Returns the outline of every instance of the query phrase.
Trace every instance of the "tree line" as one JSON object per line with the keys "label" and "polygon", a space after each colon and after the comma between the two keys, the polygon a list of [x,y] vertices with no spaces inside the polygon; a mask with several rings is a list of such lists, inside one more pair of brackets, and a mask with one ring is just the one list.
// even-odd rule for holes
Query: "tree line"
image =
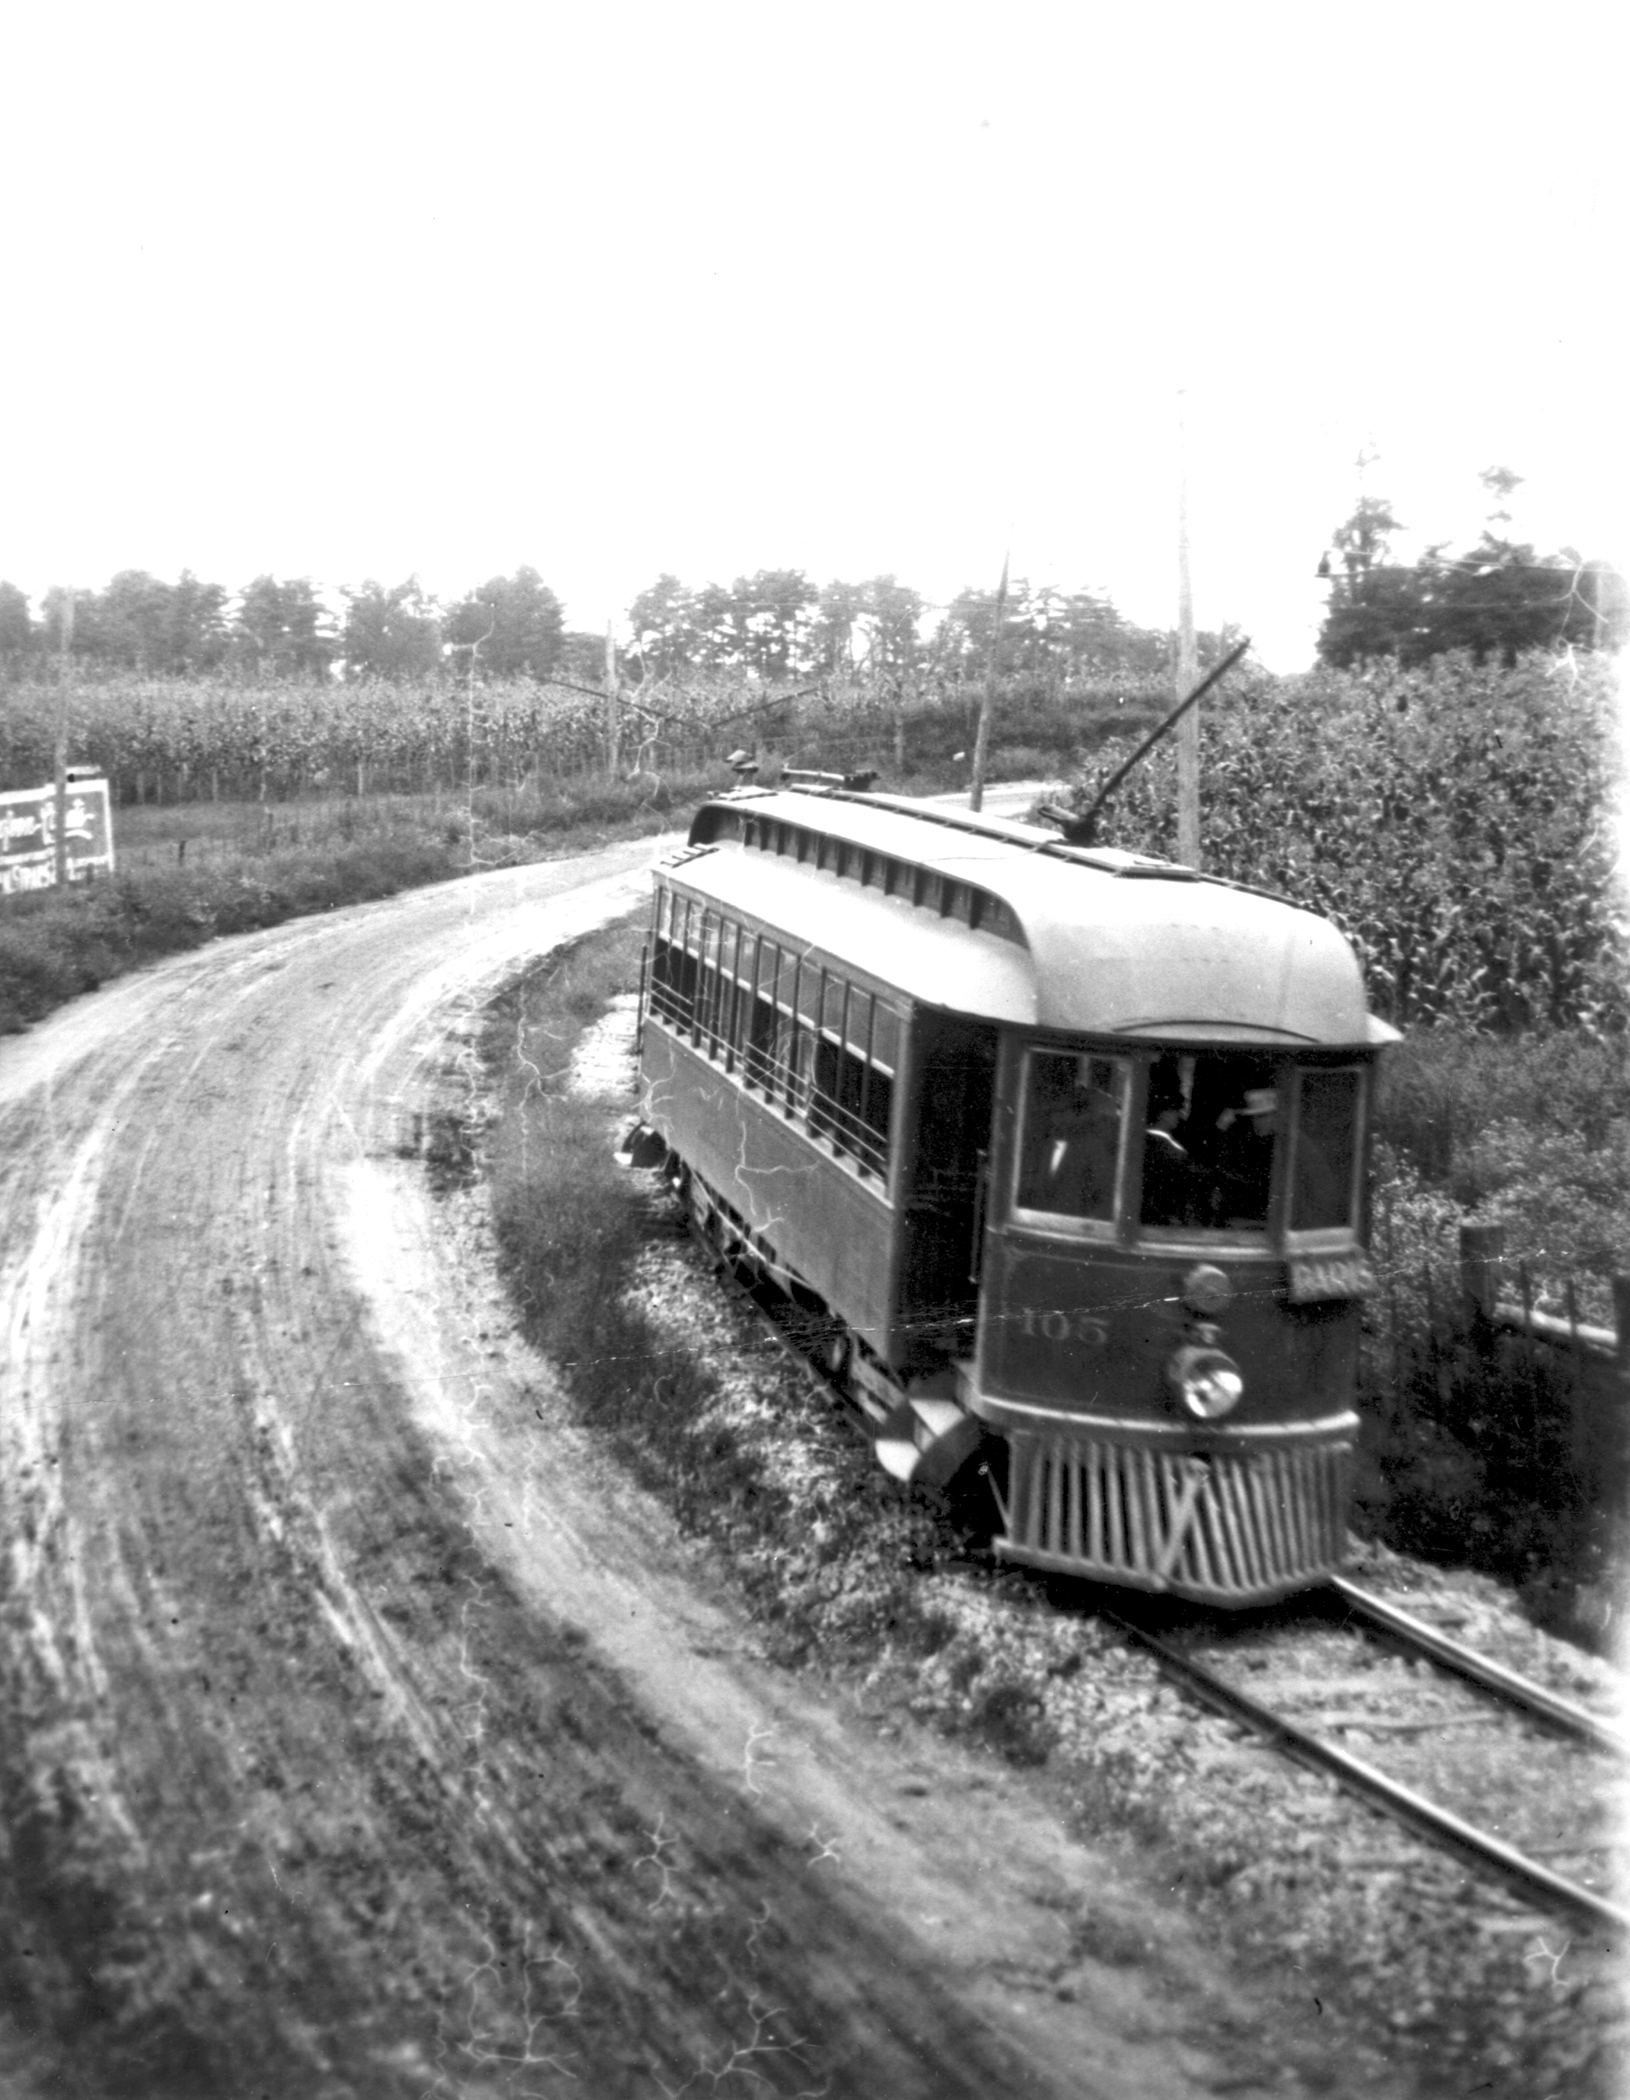
{"label": "tree line", "polygon": [[[310,579],[261,575],[235,594],[186,570],[174,584],[137,569],[118,572],[102,590],[73,593],[71,642],[78,663],[152,678],[230,673],[253,680],[426,682],[448,674],[599,685],[605,666],[604,638],[568,630],[560,600],[534,568],[523,566],[444,605],[411,577],[391,587],[372,579],[339,593],[344,612],[333,611]],[[1522,477],[1496,466],[1481,476],[1491,504],[1480,540],[1458,554],[1440,541],[1407,566],[1389,558],[1400,524],[1386,498],[1362,496],[1319,566],[1331,589],[1317,651],[1323,663],[1344,669],[1386,657],[1410,668],[1456,650],[1510,666],[1532,648],[1616,648],[1630,635],[1630,590],[1616,570],[1567,548],[1545,555],[1511,536],[1508,501]],[[938,606],[892,574],[817,585],[800,569],[778,568],[694,587],[665,572],[628,606],[618,674],[628,683],[721,673],[776,684],[854,677],[896,693],[923,683],[961,684],[985,673],[998,620],[998,592],[970,587]],[[1086,681],[1153,682],[1172,672],[1174,636],[1128,623],[1102,592],[1058,590],[1017,579],[1001,601],[997,674],[1054,693]],[[0,581],[0,663],[15,677],[60,649],[68,592],[48,590],[35,616],[23,591]],[[1198,639],[1201,667],[1217,660],[1239,637],[1230,627]]]}
{"label": "tree line", "polygon": [[[560,600],[532,567],[522,567],[447,604],[438,603],[414,577],[389,588],[374,580],[341,592],[343,614],[333,612],[310,579],[260,576],[235,594],[186,570],[174,584],[140,570],[119,571],[103,590],[74,592],[70,640],[77,664],[152,678],[228,673],[254,680],[423,682],[447,674],[599,684],[604,672],[604,639],[567,629]],[[629,637],[618,650],[619,676],[631,683],[713,674],[744,675],[769,683],[860,676],[887,686],[928,676],[955,683],[984,673],[997,623],[997,591],[968,588],[940,607],[892,575],[819,586],[797,569],[774,569],[694,588],[665,572],[626,609]],[[1035,587],[1019,578],[1002,599],[997,670],[1054,689],[1085,678],[1153,679],[1170,671],[1172,636],[1129,623],[1101,593]],[[16,677],[61,649],[67,592],[46,592],[36,616],[19,587],[0,581],[0,662]],[[1227,637],[1207,637],[1202,651],[1227,647]]]}
{"label": "tree line", "polygon": [[1446,541],[1431,546],[1411,565],[1389,560],[1394,536],[1404,529],[1386,498],[1364,495],[1337,530],[1319,571],[1331,581],[1328,608],[1317,646],[1320,660],[1340,669],[1388,658],[1408,669],[1458,650],[1480,665],[1492,659],[1510,669],[1529,650],[1568,646],[1586,650],[1619,647],[1630,634],[1630,593],[1622,576],[1605,562],[1587,560],[1571,547],[1543,555],[1511,536],[1508,501],[1523,478],[1498,465],[1480,475],[1490,505],[1482,534],[1472,546],[1453,553]]}
{"label": "tree line", "polygon": [[[511,578],[497,577],[448,606],[436,603],[414,577],[390,588],[372,580],[342,592],[344,615],[336,616],[310,579],[260,575],[236,594],[186,571],[172,584],[141,570],[121,570],[102,591],[74,591],[69,640],[76,661],[96,668],[154,678],[235,672],[252,679],[327,681],[337,673],[353,678],[420,679],[435,676],[459,650],[474,650],[488,676],[545,678],[559,673],[570,641],[585,644],[589,638],[566,636],[560,602],[534,569],[522,566]],[[61,649],[69,593],[59,588],[45,592],[37,619],[19,587],[0,581],[0,658],[14,674]]]}

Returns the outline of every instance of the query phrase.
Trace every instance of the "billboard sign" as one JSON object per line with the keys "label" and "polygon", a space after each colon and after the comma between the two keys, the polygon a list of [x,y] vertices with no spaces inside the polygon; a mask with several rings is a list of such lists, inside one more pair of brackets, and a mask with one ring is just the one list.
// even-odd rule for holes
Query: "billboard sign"
{"label": "billboard sign", "polygon": [[[56,881],[56,795],[53,786],[0,794],[0,896],[53,887]],[[68,881],[84,881],[113,871],[114,860],[109,786],[105,779],[75,779],[67,788],[65,829]]]}

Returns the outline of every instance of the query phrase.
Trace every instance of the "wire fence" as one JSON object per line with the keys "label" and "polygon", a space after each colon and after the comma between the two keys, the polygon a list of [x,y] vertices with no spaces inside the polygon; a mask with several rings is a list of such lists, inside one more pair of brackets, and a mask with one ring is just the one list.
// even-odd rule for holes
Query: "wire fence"
{"label": "wire fence", "polygon": [[1385,1210],[1377,1219],[1376,1250],[1383,1285],[1368,1311],[1365,1367],[1366,1433],[1393,1544],[1467,1562],[1510,1577],[1584,1580],[1630,1548],[1630,1272],[1611,1278],[1612,1326],[1582,1317],[1583,1279],[1538,1274],[1526,1260],[1507,1258],[1500,1225],[1464,1225],[1441,1247],[1400,1260]]}

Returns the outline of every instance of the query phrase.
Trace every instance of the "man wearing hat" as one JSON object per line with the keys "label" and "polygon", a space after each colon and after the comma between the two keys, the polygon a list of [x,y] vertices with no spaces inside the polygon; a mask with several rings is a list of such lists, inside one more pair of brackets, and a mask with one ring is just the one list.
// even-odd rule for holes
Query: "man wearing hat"
{"label": "man wearing hat", "polygon": [[1218,1140],[1213,1158],[1216,1181],[1213,1224],[1253,1226],[1266,1223],[1275,1133],[1279,1126],[1278,1090],[1268,1083],[1246,1088],[1236,1106],[1225,1108],[1217,1119]]}

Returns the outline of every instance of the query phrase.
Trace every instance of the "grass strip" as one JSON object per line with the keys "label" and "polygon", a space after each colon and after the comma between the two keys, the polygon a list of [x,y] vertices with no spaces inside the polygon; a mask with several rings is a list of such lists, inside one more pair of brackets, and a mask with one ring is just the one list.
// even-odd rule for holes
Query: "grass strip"
{"label": "grass strip", "polygon": [[121,831],[122,872],[106,881],[0,899],[0,1034],[19,1032],[69,1000],[146,963],[196,948],[219,935],[243,933],[489,869],[568,854],[620,838],[652,835],[672,825],[718,781],[698,776],[654,786],[650,781],[602,781],[516,796],[481,790],[466,809],[429,798],[396,797],[364,810],[346,802],[284,806],[192,804],[161,812],[131,812]]}

